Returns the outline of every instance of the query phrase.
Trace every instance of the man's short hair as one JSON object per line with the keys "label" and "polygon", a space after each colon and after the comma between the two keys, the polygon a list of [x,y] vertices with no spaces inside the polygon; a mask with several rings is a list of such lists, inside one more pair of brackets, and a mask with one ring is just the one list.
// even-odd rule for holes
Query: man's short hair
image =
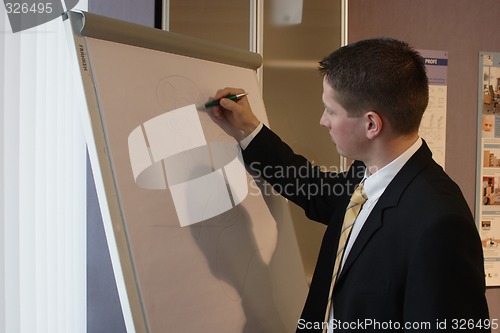
{"label": "man's short hair", "polygon": [[319,70],[334,91],[334,97],[346,110],[349,116],[356,117],[367,111],[374,111],[387,120],[396,133],[405,134],[418,130],[423,113],[427,107],[429,96],[428,80],[423,58],[418,52],[406,43],[395,39],[385,37],[363,40],[347,45],[336,50],[319,62]]}

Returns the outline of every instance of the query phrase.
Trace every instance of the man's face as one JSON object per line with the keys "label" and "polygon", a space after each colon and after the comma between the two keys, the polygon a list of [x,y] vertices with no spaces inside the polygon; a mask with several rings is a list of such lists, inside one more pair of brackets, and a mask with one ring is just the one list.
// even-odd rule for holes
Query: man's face
{"label": "man's face", "polygon": [[322,98],[325,108],[319,124],[329,129],[329,133],[333,142],[336,146],[338,153],[345,157],[353,159],[362,159],[363,151],[366,147],[366,138],[363,117],[348,117],[347,111],[334,98],[334,89],[323,78],[323,91]]}
{"label": "man's face", "polygon": [[493,119],[489,116],[483,116],[483,118],[482,127],[483,131],[490,132],[493,130]]}

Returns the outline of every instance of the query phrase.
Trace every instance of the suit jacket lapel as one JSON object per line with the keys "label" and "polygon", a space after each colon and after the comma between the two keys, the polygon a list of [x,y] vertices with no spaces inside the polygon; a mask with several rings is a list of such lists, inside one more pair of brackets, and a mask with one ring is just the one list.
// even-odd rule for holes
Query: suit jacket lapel
{"label": "suit jacket lapel", "polygon": [[381,228],[383,224],[383,213],[386,208],[397,206],[399,200],[405,190],[410,183],[425,166],[432,161],[432,154],[424,140],[422,145],[404,166],[390,183],[382,195],[373,209],[359,234],[348,256],[340,275],[338,279],[339,282],[348,271],[375,232]]}

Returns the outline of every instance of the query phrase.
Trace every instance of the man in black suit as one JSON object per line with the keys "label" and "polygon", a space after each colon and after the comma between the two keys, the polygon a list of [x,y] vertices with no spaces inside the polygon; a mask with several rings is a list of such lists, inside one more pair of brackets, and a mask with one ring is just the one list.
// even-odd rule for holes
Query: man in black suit
{"label": "man in black suit", "polygon": [[[213,109],[214,116],[227,121],[247,136],[240,142],[246,165],[273,186],[277,191],[303,208],[309,218],[327,225],[308,297],[297,327],[297,332],[336,332],[356,330],[372,331],[490,331],[491,324],[486,301],[482,248],[472,215],[459,188],[434,161],[427,145],[418,135],[418,128],[428,101],[428,81],[423,60],[419,54],[405,42],[387,38],[360,41],[338,49],[320,62],[320,71],[323,76],[323,101],[325,108],[319,124],[327,128],[340,154],[355,161],[347,172],[338,174],[324,173],[297,154],[254,116],[246,98],[235,102],[222,97],[232,94],[242,93],[242,89],[228,88],[218,91],[214,98],[222,98],[220,106]],[[365,201],[355,220],[345,248],[338,257],[341,269],[334,283],[331,309],[328,304],[333,271],[345,212],[354,189],[362,180]]]}

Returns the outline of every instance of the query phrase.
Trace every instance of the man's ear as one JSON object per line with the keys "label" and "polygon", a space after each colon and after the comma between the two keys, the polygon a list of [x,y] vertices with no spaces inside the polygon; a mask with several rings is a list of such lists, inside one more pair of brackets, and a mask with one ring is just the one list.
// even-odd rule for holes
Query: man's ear
{"label": "man's ear", "polygon": [[368,139],[372,140],[374,139],[381,134],[382,129],[384,124],[383,125],[383,120],[377,112],[373,111],[367,111],[364,116],[366,121],[366,134]]}

